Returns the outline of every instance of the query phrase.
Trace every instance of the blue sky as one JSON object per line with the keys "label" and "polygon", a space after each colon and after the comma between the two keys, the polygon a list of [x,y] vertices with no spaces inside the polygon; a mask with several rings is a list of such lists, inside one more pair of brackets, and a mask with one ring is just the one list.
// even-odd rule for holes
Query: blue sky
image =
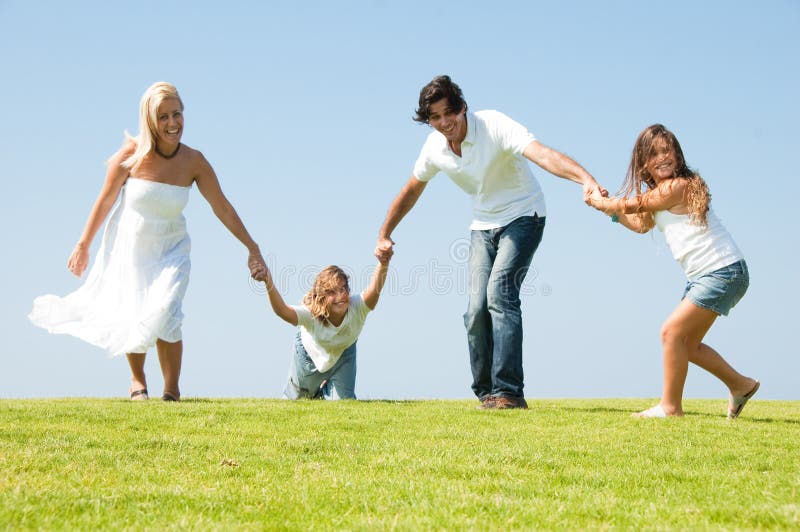
{"label": "blue sky", "polygon": [[[800,359],[794,342],[798,221],[794,213],[800,114],[800,5],[797,1],[551,2],[247,2],[33,2],[0,0],[0,98],[4,102],[0,133],[0,165],[5,201],[2,211],[3,289],[0,317],[3,339],[0,397],[125,396],[129,377],[128,364],[74,338],[50,335],[26,321],[33,298],[44,293],[66,294],[79,286],[65,264],[104,178],[104,160],[120,146],[123,129],[136,133],[138,98],[153,81],[175,83],[186,105],[184,143],[201,150],[216,169],[224,189],[264,252],[288,302],[298,302],[315,272],[330,263],[350,270],[356,290],[365,287],[377,232],[391,200],[409,176],[428,129],[411,121],[419,89],[436,74],[448,73],[460,84],[471,109],[498,109],[527,126],[540,141],[574,157],[612,192],[620,186],[636,134],[650,123],[662,122],[677,134],[688,160],[709,182],[714,207],[747,257],[752,277],[749,292],[728,318],[719,319],[706,339],[739,370],[761,380],[763,399],[798,399]],[[661,384],[660,325],[682,296],[683,275],[658,234],[634,235],[582,204],[580,188],[534,167],[548,203],[547,227],[523,295],[525,391],[528,397],[658,397]],[[470,218],[470,199],[440,174],[394,234],[397,245],[389,283],[359,342],[357,392],[361,398],[471,398],[468,358],[462,316],[466,307],[465,252]],[[185,212],[193,242],[191,283],[185,300],[183,394],[208,397],[279,397],[286,377],[294,330],[271,313],[262,290],[248,281],[245,250],[216,219],[196,189]],[[685,397],[725,397],[723,385],[697,368],[691,368]],[[162,387],[157,360],[152,352],[146,364],[151,391]]]}

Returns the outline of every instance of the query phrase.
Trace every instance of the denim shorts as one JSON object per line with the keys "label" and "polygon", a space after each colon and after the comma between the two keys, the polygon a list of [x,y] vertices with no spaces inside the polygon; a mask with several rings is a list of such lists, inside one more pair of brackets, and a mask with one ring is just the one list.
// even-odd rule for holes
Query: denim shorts
{"label": "denim shorts", "polygon": [[749,272],[745,261],[741,260],[734,263],[704,275],[694,280],[687,282],[683,297],[688,299],[696,306],[710,310],[720,315],[727,316],[729,312],[745,294],[749,285]]}

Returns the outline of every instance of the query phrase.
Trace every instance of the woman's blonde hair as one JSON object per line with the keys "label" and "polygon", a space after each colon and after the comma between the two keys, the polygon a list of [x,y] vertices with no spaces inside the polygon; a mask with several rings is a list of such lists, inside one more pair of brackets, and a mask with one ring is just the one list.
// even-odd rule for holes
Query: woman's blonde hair
{"label": "woman's blonde hair", "polygon": [[693,222],[703,226],[707,225],[707,218],[711,197],[708,187],[699,174],[688,167],[680,145],[675,135],[664,126],[660,124],[653,124],[640,133],[634,146],[630,164],[622,187],[619,193],[623,196],[640,198],[646,190],[650,190],[656,188],[656,182],[647,170],[646,166],[655,149],[654,145],[657,139],[661,139],[674,150],[676,157],[676,171],[674,177],[681,177],[688,180],[686,199],[690,216]]}
{"label": "woman's blonde hair", "polygon": [[346,273],[342,269],[335,265],[331,265],[322,270],[316,277],[312,287],[304,297],[303,302],[310,311],[314,318],[318,319],[324,323],[328,323],[330,311],[326,304],[326,297],[342,287],[349,293],[349,279]]}
{"label": "woman's blonde hair", "polygon": [[154,149],[157,135],[158,109],[163,101],[174,97],[180,102],[181,110],[183,110],[183,103],[175,86],[166,82],[156,82],[147,89],[140,100],[139,113],[139,132],[137,136],[132,136],[125,130],[125,136],[127,140],[132,141],[137,145],[133,154],[122,162],[122,166],[129,169],[137,165],[148,153]]}

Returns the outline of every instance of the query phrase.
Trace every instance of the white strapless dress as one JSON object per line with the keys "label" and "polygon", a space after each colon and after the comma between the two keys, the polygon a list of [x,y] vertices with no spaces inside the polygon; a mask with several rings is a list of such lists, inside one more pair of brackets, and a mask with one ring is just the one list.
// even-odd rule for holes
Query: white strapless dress
{"label": "white strapless dress", "polygon": [[111,212],[97,255],[84,284],[76,291],[62,298],[54,295],[46,295],[36,298],[29,318],[36,325],[54,333],[72,335],[104,349],[113,356],[129,353],[143,353],[159,339],[174,342],[181,340],[182,302],[188,285],[190,270],[190,241],[182,212],[188,201],[191,188],[172,185],[129,177],[121,192],[120,200]]}

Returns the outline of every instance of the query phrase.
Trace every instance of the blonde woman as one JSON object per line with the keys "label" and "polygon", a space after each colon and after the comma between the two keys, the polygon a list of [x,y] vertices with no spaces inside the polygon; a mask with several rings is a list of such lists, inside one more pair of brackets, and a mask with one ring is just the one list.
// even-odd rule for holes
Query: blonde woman
{"label": "blonde woman", "polygon": [[267,292],[271,306],[277,316],[294,326],[299,326],[295,341],[294,351],[291,361],[288,381],[283,394],[288,399],[308,398],[355,399],[356,357],[356,342],[368,315],[376,306],[386,278],[391,254],[387,254],[379,263],[372,276],[369,286],[359,295],[351,296],[348,275],[338,266],[328,266],[318,274],[309,292],[304,297],[302,306],[288,306],[276,288],[268,269],[265,281]]}
{"label": "blonde woman", "polygon": [[141,99],[139,113],[139,134],[134,137],[127,134],[122,147],[109,159],[105,181],[80,237],[68,261],[68,270],[80,278],[89,265],[89,248],[94,237],[110,212],[96,258],[85,282],[78,290],[62,298],[50,294],[37,298],[29,318],[35,324],[53,333],[70,334],[104,349],[112,356],[126,354],[132,374],[130,396],[133,401],[149,399],[144,366],[146,351],[155,344],[164,380],[163,400],[172,401],[180,400],[179,380],[182,360],[181,308],[190,273],[190,241],[182,212],[188,201],[191,188],[195,185],[221,221],[249,251],[248,266],[254,278],[263,278],[266,267],[258,246],[251,237],[233,207],[223,194],[216,174],[202,153],[181,143],[184,125],[183,104],[176,88],[169,83],[157,82],[147,89]]}
{"label": "blonde woman", "polygon": [[611,216],[612,220],[635,232],[644,233],[656,226],[663,232],[674,257],[682,266],[688,279],[682,300],[664,324],[661,333],[663,356],[663,389],[660,403],[634,415],[643,418],[683,416],[682,399],[689,361],[718,377],[730,390],[728,417],[735,419],[760,386],[759,381],[742,375],[727,363],[719,353],[702,341],[717,317],[728,313],[744,295],[749,285],[749,273],[743,256],[728,232],[710,208],[710,194],[704,180],[687,166],[680,144],[674,134],[660,124],[655,124],[642,131],[637,140],[620,198],[604,198],[595,193],[587,197],[587,203]]}

